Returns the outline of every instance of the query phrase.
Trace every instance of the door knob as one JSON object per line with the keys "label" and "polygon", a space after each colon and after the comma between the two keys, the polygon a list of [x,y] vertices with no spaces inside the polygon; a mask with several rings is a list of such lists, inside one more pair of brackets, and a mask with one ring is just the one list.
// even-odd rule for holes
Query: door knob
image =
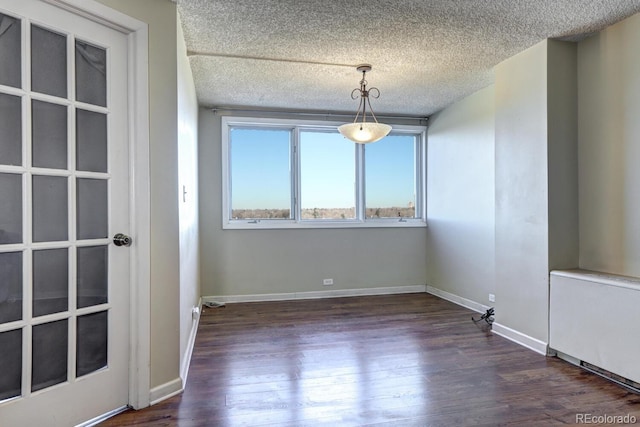
{"label": "door knob", "polygon": [[131,237],[121,233],[118,233],[114,236],[113,241],[116,246],[127,246],[127,247],[131,245],[132,241]]}

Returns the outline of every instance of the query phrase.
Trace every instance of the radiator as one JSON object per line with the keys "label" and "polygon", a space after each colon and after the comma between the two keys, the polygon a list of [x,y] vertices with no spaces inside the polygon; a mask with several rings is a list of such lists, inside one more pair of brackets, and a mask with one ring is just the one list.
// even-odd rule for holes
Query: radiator
{"label": "radiator", "polygon": [[582,270],[561,270],[550,272],[550,292],[549,347],[580,362],[584,365],[608,371],[613,374],[636,383],[640,383],[640,279]]}

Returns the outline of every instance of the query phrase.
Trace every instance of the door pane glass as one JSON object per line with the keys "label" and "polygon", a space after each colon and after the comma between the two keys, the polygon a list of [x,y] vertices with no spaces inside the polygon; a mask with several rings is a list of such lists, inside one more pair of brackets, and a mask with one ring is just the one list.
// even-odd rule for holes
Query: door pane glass
{"label": "door pane glass", "polygon": [[66,45],[66,36],[52,32],[34,25],[31,26],[31,80],[32,90],[38,92],[65,98],[67,97],[67,68]]}
{"label": "door pane glass", "polygon": [[15,87],[21,87],[21,22],[17,19],[0,13],[0,84]]}
{"label": "door pane glass", "polygon": [[78,101],[101,106],[106,107],[106,51],[102,49],[78,40],[76,40],[75,50],[76,72],[76,97]]}
{"label": "door pane glass", "polygon": [[77,251],[77,308],[101,304],[108,302],[108,246],[94,246],[92,247],[79,247]]}
{"label": "door pane glass", "polygon": [[107,366],[107,348],[108,326],[108,311],[100,312],[77,317],[77,355],[76,376],[79,377],[101,369]]}
{"label": "door pane glass", "polygon": [[67,107],[55,104],[33,100],[32,104],[32,151],[33,167],[41,167],[61,169],[67,169]]}
{"label": "door pane glass", "polygon": [[22,302],[23,298],[22,285],[23,274],[22,273],[22,252],[11,252],[7,253],[0,253],[0,323],[5,323],[22,319]]}
{"label": "door pane glass", "polygon": [[301,217],[303,219],[352,219],[356,217],[355,205],[356,201],[355,182],[356,177],[355,166],[355,145],[350,143],[345,143],[344,137],[337,132],[333,133],[310,131],[302,131],[300,135]]}
{"label": "door pane glass", "polygon": [[0,203],[0,244],[18,243],[22,242],[22,175],[0,173],[0,199],[3,203]]}
{"label": "door pane glass", "polygon": [[416,135],[391,135],[375,143],[365,146],[365,158],[366,218],[396,218],[400,217],[415,218],[416,214],[416,139]]}
{"label": "door pane glass", "polygon": [[231,204],[231,218],[236,219],[291,219],[291,159],[290,148],[291,132],[286,130],[252,129],[231,128],[230,151],[231,190],[232,197]]}
{"label": "door pane glass", "polygon": [[0,164],[7,165],[22,165],[22,129],[21,124],[22,120],[21,105],[21,97],[4,94],[0,94]]}
{"label": "door pane glass", "polygon": [[33,326],[32,331],[32,383],[31,388],[32,392],[63,382],[67,380],[68,332],[68,320],[65,319],[57,321]]}
{"label": "door pane glass", "polygon": [[33,316],[39,316],[68,310],[68,251],[65,247],[61,249],[39,250],[33,252]]}
{"label": "door pane glass", "polygon": [[108,202],[107,191],[108,188],[106,180],[77,178],[77,235],[78,239],[85,239],[106,238],[108,234],[108,215],[107,206]]}
{"label": "door pane glass", "polygon": [[107,116],[104,114],[78,109],[77,112],[76,128],[77,150],[77,170],[99,172],[107,172]]}
{"label": "door pane glass", "polygon": [[63,177],[43,176],[33,176],[33,239],[35,242],[52,241],[63,241],[68,239],[68,213],[67,178]]}
{"label": "door pane glass", "polygon": [[7,399],[21,395],[22,369],[22,329],[9,331],[0,333],[0,366],[2,366],[2,373],[0,376],[0,400]]}

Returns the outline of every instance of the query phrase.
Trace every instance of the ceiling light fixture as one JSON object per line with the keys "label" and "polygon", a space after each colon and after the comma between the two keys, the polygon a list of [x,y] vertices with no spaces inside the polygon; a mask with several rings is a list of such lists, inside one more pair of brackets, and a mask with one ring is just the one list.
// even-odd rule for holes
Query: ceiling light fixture
{"label": "ceiling light fixture", "polygon": [[[380,91],[374,87],[367,89],[366,72],[371,71],[372,67],[368,64],[362,64],[357,67],[358,72],[362,72],[362,78],[360,82],[360,87],[353,90],[351,94],[352,99],[357,99],[360,95],[360,103],[353,123],[344,124],[338,127],[339,132],[345,137],[354,142],[364,144],[377,141],[388,135],[392,128],[391,126],[378,122],[371,107],[369,98],[371,96],[377,99],[380,95]],[[367,116],[368,112],[373,119],[373,122],[367,122]],[[367,113],[367,106],[369,110]]]}

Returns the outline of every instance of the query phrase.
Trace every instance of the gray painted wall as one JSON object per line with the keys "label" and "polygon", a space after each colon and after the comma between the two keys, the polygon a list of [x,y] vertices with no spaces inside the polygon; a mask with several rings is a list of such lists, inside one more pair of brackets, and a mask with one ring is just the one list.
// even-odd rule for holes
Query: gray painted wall
{"label": "gray painted wall", "polygon": [[180,264],[179,247],[177,133],[177,105],[176,26],[177,12],[175,3],[152,0],[99,0],[104,4],[148,24],[149,34],[150,178],[151,285],[150,306],[151,327],[150,348],[150,387],[154,388],[179,378],[180,343],[179,336]]}
{"label": "gray painted wall", "polygon": [[496,320],[507,327],[544,341],[547,335],[548,277],[547,120],[547,42],[545,41],[503,62],[496,67],[496,138],[495,142],[496,252]]}
{"label": "gray painted wall", "polygon": [[578,99],[577,88],[577,44],[550,40],[547,51],[548,58],[547,79],[547,114],[548,138],[547,142],[548,162],[549,234],[549,270],[574,268],[578,266],[579,252],[578,187],[578,117],[577,103]]}
{"label": "gray painted wall", "polygon": [[577,207],[576,100],[576,46],[569,43],[547,40],[503,62],[496,67],[496,314],[496,320],[500,325],[543,343],[548,343],[549,272],[553,268],[576,268],[578,259]]}
{"label": "gray painted wall", "polygon": [[582,268],[640,277],[640,45],[640,13],[619,23],[580,43],[578,48],[579,150],[580,263]]}
{"label": "gray painted wall", "polygon": [[[426,228],[384,229],[308,229],[286,230],[222,230],[221,203],[221,117],[206,109],[200,109],[199,127],[201,266],[202,296],[219,296],[287,293],[418,285],[426,285]],[[323,278],[331,278],[335,281],[332,287],[321,286]]]}
{"label": "gray painted wall", "polygon": [[[188,58],[180,22],[178,18],[177,27],[177,42],[178,126],[179,199],[180,270],[180,362],[182,379],[185,380],[188,363],[190,339],[195,332],[196,323],[192,315],[192,309],[198,306],[200,297],[199,274],[198,166],[198,105],[194,82]],[[184,188],[185,194],[181,195]]]}
{"label": "gray painted wall", "polygon": [[427,214],[429,227],[427,238],[427,276],[429,285],[440,290],[486,305],[493,305],[488,300],[489,293],[495,293],[495,259],[494,142],[495,138],[494,119],[494,103],[495,91],[493,85],[460,101],[430,118],[428,132],[428,172],[427,177],[428,199]]}
{"label": "gray painted wall", "polygon": [[[453,197],[456,192],[467,198],[479,188],[469,185],[469,192],[460,191],[461,182],[454,172],[438,171],[439,164],[464,171],[471,160],[462,153],[456,154],[439,148],[446,140],[438,135],[445,119],[447,144],[463,146],[466,141],[488,139],[486,128],[472,129],[466,118],[491,110],[489,103],[495,102],[495,212],[495,270],[496,318],[499,323],[543,342],[547,341],[548,303],[548,270],[575,267],[640,277],[640,177],[640,169],[636,164],[640,156],[640,26],[640,15],[635,15],[575,45],[554,41],[545,41],[509,59],[496,68],[495,99],[486,99],[473,107],[473,96],[459,101],[432,118],[429,139],[429,284],[458,296],[486,304],[485,293],[493,287],[460,279],[461,273],[454,268],[457,258],[469,271],[468,276],[485,271],[465,262],[465,250],[453,240],[466,241],[448,230],[462,229],[468,219],[454,207],[464,208],[464,202]],[[492,143],[485,143],[485,154],[494,151]]]}

